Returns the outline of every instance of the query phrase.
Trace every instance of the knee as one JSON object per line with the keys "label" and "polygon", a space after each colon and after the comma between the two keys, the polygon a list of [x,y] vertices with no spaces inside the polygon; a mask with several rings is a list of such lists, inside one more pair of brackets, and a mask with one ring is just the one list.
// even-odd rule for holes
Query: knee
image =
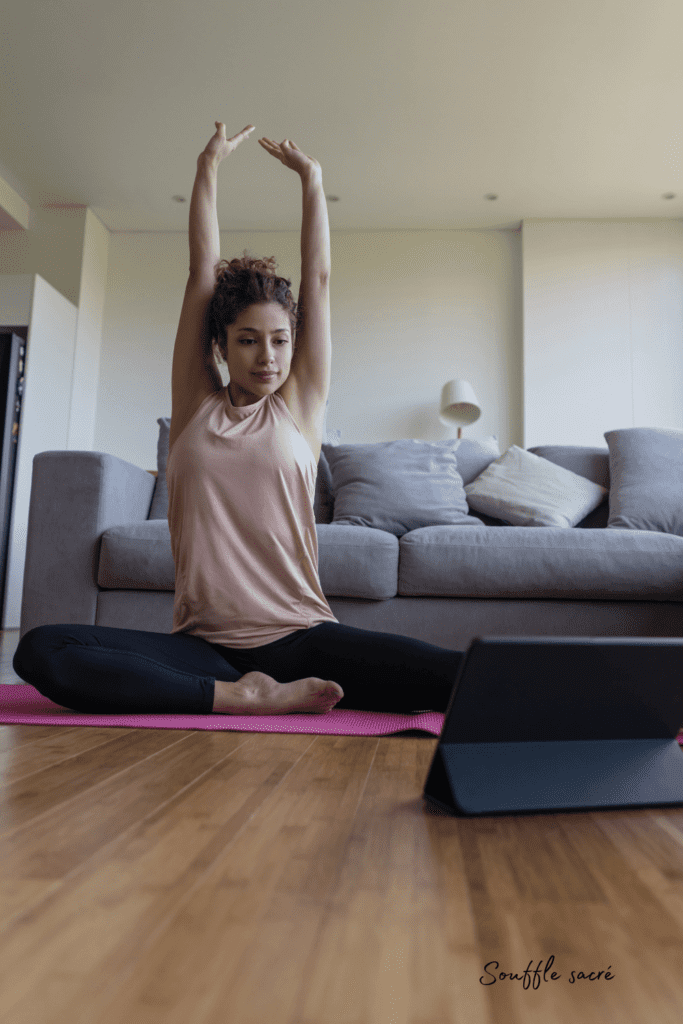
{"label": "knee", "polygon": [[60,635],[59,627],[48,625],[35,627],[28,631],[21,639],[14,654],[13,663],[13,670],[21,678],[28,682],[32,681],[31,676],[45,664],[45,660],[58,643]]}

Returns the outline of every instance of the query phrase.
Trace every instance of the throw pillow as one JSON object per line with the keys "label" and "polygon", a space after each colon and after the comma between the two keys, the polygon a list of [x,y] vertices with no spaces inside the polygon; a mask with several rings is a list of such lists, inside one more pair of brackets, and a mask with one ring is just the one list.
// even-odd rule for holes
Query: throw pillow
{"label": "throw pillow", "polygon": [[[333,492],[333,483],[330,468],[323,450],[321,450],[318,466],[314,502],[314,512],[315,522],[321,524],[330,524],[333,520],[334,499]],[[326,431],[326,444],[334,446],[340,444],[341,430]]]}
{"label": "throw pillow", "polygon": [[648,530],[683,536],[683,429],[643,428],[616,429],[603,434],[609,446],[610,493],[608,528]]}
{"label": "throw pillow", "polygon": [[169,441],[171,417],[163,417],[156,420],[159,425],[159,432],[157,446],[157,477],[148,519],[168,519],[168,490],[166,476],[166,468],[169,450]]}
{"label": "throw pillow", "polygon": [[399,537],[412,530],[431,525],[469,525],[482,527],[481,520],[469,515],[461,476],[458,471],[456,455],[457,441],[430,442],[408,439],[385,442],[323,447],[332,474],[334,494],[334,522],[380,529]]}
{"label": "throw pillow", "polygon": [[503,520],[511,525],[520,526],[553,527],[569,528],[574,526],[603,501],[608,492],[606,488],[513,444],[503,456],[492,462],[480,476],[464,488],[471,509]]}
{"label": "throw pillow", "polygon": [[463,485],[469,484],[485,470],[491,462],[500,457],[501,453],[496,435],[492,435],[481,439],[447,439],[439,443],[445,446],[452,446],[452,450],[456,453],[458,471],[463,481]]}

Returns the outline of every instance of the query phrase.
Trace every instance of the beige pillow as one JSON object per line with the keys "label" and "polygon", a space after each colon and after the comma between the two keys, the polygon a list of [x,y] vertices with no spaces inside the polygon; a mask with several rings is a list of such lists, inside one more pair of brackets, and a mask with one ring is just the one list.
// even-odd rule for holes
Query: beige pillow
{"label": "beige pillow", "polygon": [[608,493],[606,488],[513,444],[500,458],[494,461],[473,481],[464,487],[470,509],[502,520],[516,526],[558,527],[565,528],[573,527],[600,504]]}

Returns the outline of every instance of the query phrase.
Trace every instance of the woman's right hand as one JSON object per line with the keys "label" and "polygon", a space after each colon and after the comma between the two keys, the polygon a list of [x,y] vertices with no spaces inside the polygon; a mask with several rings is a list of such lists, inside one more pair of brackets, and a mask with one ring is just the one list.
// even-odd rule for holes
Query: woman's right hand
{"label": "woman's right hand", "polygon": [[218,164],[235,149],[243,141],[247,138],[254,129],[253,125],[247,126],[239,133],[227,140],[226,135],[225,123],[220,122],[215,122],[217,131],[207,145],[201,156],[207,156],[214,162]]}

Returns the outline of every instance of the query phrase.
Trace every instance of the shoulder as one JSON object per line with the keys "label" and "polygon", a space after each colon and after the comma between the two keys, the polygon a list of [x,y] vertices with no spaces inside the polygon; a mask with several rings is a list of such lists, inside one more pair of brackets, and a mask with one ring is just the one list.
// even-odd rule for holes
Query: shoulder
{"label": "shoulder", "polygon": [[323,428],[327,398],[319,400],[303,399],[297,387],[296,380],[290,375],[287,380],[275,393],[283,402],[311,448],[317,463],[319,459],[323,438]]}
{"label": "shoulder", "polygon": [[175,442],[196,415],[203,404],[210,398],[217,398],[225,392],[225,387],[217,388],[208,386],[198,390],[185,408],[178,413],[173,412],[169,433],[169,453]]}

